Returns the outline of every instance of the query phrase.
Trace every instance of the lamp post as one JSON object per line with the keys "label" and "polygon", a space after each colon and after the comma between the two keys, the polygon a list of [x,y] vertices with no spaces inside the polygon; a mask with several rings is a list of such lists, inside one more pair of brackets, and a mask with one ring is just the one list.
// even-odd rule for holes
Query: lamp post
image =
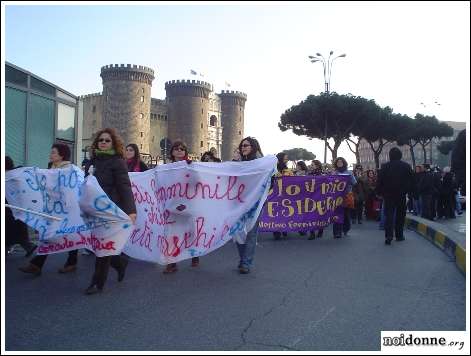
{"label": "lamp post", "polygon": [[[316,56],[308,56],[312,63],[321,62],[323,66],[324,81],[325,87],[325,92],[328,96],[330,93],[330,83],[332,67],[333,61],[338,58],[346,57],[346,54],[343,54],[333,57],[332,56],[334,52],[330,50],[329,56],[326,60],[322,54],[316,52]],[[327,127],[328,123],[325,111],[324,112],[324,123],[325,121],[324,130],[324,164],[326,164],[327,156]]]}

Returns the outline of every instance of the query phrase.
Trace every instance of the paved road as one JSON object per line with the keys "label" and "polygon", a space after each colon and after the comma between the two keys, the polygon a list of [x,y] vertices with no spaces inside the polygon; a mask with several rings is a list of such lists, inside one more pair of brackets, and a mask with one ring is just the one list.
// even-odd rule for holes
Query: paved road
{"label": "paved road", "polygon": [[55,272],[65,259],[66,255],[52,255],[39,278],[24,275],[16,268],[28,261],[20,255],[8,256],[6,266],[5,323],[6,350],[380,350],[380,330],[465,330],[465,279],[444,253],[414,232],[406,232],[406,242],[394,242],[390,247],[384,245],[382,232],[378,231],[374,222],[361,225],[354,225],[349,238],[333,240],[330,228],[324,239],[311,241],[294,234],[275,242],[269,234],[262,235],[257,249],[255,270],[250,275],[239,275],[235,267],[238,262],[236,248],[232,243],[202,259],[199,269],[191,268],[189,260],[179,263],[180,271],[173,275],[162,275],[162,266],[136,261],[130,262],[125,281],[117,284],[115,271],[111,270],[105,292],[101,295],[85,296],[81,294],[92,274],[94,256],[80,256],[78,272],[63,276]]}

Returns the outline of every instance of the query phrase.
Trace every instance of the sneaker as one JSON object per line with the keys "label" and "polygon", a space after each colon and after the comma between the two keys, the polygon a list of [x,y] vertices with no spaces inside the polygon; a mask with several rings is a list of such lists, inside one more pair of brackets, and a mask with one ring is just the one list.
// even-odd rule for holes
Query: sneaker
{"label": "sneaker", "polygon": [[95,285],[91,285],[85,290],[84,294],[87,295],[91,295],[99,293],[102,293],[103,289],[104,288],[99,288]]}
{"label": "sneaker", "polygon": [[391,243],[392,239],[386,239],[385,242],[386,245],[391,245]]}
{"label": "sneaker", "polygon": [[30,263],[30,264],[24,267],[19,267],[18,269],[24,273],[32,274],[36,276],[39,276],[41,273],[41,268],[37,267],[37,266]]}
{"label": "sneaker", "polygon": [[250,269],[245,267],[240,267],[239,269],[239,273],[242,274],[248,274],[250,273]]}

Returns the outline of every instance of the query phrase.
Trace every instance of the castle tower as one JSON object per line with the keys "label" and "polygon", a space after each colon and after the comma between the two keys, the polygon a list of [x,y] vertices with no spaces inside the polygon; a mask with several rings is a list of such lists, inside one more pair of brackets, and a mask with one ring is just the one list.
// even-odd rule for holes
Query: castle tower
{"label": "castle tower", "polygon": [[209,105],[209,94],[212,90],[212,85],[206,82],[193,80],[173,80],[165,83],[168,111],[168,138],[172,143],[178,139],[182,139],[188,146],[189,153],[198,157],[207,150],[208,115]]}
{"label": "castle tower", "polygon": [[238,147],[241,141],[244,137],[244,115],[245,103],[247,99],[247,95],[245,93],[237,91],[223,91],[218,95],[221,99],[221,108],[222,116],[221,121],[223,129],[222,134],[222,153],[221,157],[223,161],[230,161],[232,158],[234,149]]}
{"label": "castle tower", "polygon": [[102,66],[101,73],[103,85],[103,114],[102,127],[111,127],[116,128],[122,137],[125,145],[132,143],[136,143],[142,153],[149,153],[150,127],[151,88],[154,77],[154,71],[147,67],[128,64]]}

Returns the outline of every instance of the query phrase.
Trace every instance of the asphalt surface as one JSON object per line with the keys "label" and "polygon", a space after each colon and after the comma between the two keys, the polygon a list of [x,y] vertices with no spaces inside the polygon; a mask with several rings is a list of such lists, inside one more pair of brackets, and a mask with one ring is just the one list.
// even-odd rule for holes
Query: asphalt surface
{"label": "asphalt surface", "polygon": [[256,252],[254,269],[247,275],[240,275],[237,270],[238,257],[236,247],[232,242],[202,259],[199,268],[192,268],[189,261],[179,262],[179,271],[172,275],[161,274],[164,267],[131,259],[124,282],[118,283],[116,272],[111,269],[105,291],[100,295],[84,296],[83,292],[91,277],[94,265],[94,256],[80,256],[76,273],[61,275],[56,272],[66,259],[66,254],[50,255],[40,277],[25,275],[16,269],[29,261],[19,252],[7,257],[5,275],[5,347],[7,351],[28,350],[250,350],[380,350],[380,330],[465,330],[466,282],[454,264],[444,253],[414,232],[405,232],[406,240],[385,247],[383,233],[377,229],[377,223],[370,222],[353,226],[348,238],[333,239],[331,227],[322,238],[311,241],[294,233],[278,241],[273,240],[272,234],[261,234]]}

